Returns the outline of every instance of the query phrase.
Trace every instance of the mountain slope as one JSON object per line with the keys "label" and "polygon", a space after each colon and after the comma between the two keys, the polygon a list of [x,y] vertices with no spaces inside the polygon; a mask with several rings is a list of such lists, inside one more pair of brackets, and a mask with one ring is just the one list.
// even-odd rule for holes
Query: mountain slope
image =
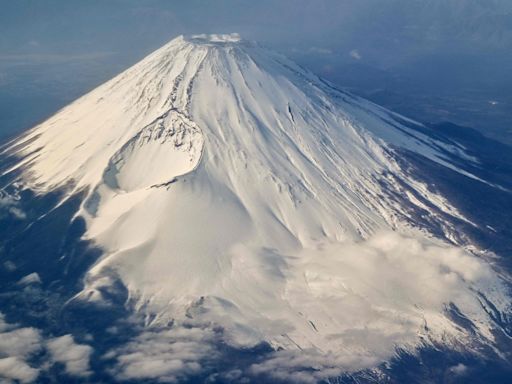
{"label": "mountain slope", "polygon": [[[493,345],[496,325],[482,302],[482,296],[499,312],[507,312],[509,303],[501,281],[487,264],[454,245],[464,243],[464,234],[456,231],[455,221],[473,225],[455,207],[411,174],[397,149],[408,151],[482,183],[463,166],[478,163],[458,143],[437,140],[423,133],[420,125],[336,89],[277,54],[232,35],[179,37],[120,75],[87,94],[3,149],[3,153],[20,160],[4,174],[19,172],[18,185],[43,193],[64,188],[70,197],[83,190],[87,195],[76,215],[85,218],[87,228],[84,237],[102,249],[103,255],[85,276],[84,287],[75,299],[100,304],[108,299],[103,293],[120,282],[130,292],[127,304],[146,317],[147,325],[184,324],[190,319],[202,324],[212,322],[223,327],[229,345],[248,347],[263,342],[290,350],[313,350],[334,355],[333,365],[350,370],[369,367],[392,356],[397,345],[413,349],[426,340],[470,347],[477,341]],[[471,323],[471,333],[451,317],[447,306],[452,305]],[[432,231],[432,222],[442,229]]]}

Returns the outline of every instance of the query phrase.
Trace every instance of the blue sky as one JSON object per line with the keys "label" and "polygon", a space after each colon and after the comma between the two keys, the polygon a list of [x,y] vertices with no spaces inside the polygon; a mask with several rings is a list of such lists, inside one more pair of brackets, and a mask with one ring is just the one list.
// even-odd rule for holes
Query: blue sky
{"label": "blue sky", "polygon": [[42,1],[28,0],[1,0],[0,27],[0,51],[3,56],[17,53],[32,54],[66,54],[133,51],[137,55],[159,46],[177,34],[231,32],[236,31],[246,37],[289,49],[321,48],[325,52],[348,53],[353,49],[367,50],[370,56],[378,53],[382,59],[382,50],[393,50],[398,57],[449,48],[462,50],[489,47],[502,50],[510,47],[512,2],[505,0],[279,0],[219,0],[213,1],[111,0],[107,1],[51,0]]}
{"label": "blue sky", "polygon": [[[423,112],[412,116],[421,119],[430,117],[424,112],[429,108],[439,117],[449,99],[464,99],[471,92],[477,96],[479,105],[487,105],[492,100],[498,100],[491,111],[484,110],[474,119],[463,119],[449,110],[447,118],[464,124],[483,125],[485,115],[500,112],[495,125],[506,126],[511,118],[506,112],[512,84],[512,75],[508,69],[512,66],[512,0],[202,0],[44,0],[0,0],[0,132],[14,132],[28,127],[95,86],[106,80],[179,34],[239,32],[244,38],[256,40],[282,52],[321,75],[366,97],[370,97],[375,90],[390,89],[400,94],[401,100],[385,105],[391,108],[400,108],[403,99],[419,93],[438,93],[444,98],[443,105],[423,106]],[[456,108],[474,111],[475,107],[464,104]],[[376,98],[376,102],[387,102],[390,98]],[[21,113],[28,104],[32,112]],[[412,108],[406,104],[405,112]]]}

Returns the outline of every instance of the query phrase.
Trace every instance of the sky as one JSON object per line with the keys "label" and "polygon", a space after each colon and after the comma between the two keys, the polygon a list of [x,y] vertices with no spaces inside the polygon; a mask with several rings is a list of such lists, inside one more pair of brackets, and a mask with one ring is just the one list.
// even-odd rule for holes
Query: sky
{"label": "sky", "polygon": [[137,61],[179,34],[239,32],[246,39],[255,40],[281,52],[339,85],[420,120],[450,120],[484,129],[489,115],[493,118],[493,129],[503,133],[512,122],[508,112],[511,100],[512,74],[507,70],[512,64],[512,0],[236,0],[176,0],[172,1],[152,0],[91,0],[87,1],[71,0],[0,0],[0,135],[21,130],[30,126]]}
{"label": "sky", "polygon": [[510,48],[512,2],[505,0],[270,0],[251,1],[243,0],[188,1],[134,0],[85,1],[69,0],[48,0],[43,2],[31,0],[2,1],[0,48],[2,55],[30,54],[34,55],[91,54],[130,50],[136,55],[152,50],[178,34],[237,32],[246,37],[282,47],[300,49],[315,48],[320,50],[344,52],[349,56],[352,49],[365,49],[372,58],[382,59],[381,50],[393,49],[397,60],[403,55],[442,49],[457,49]]}

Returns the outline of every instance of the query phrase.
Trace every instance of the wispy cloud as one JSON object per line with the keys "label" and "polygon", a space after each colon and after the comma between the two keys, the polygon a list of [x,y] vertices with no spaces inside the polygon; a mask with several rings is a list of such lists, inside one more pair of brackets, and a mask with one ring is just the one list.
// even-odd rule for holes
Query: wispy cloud
{"label": "wispy cloud", "polygon": [[350,52],[349,54],[351,58],[357,60],[361,60],[362,58],[362,56],[359,50],[355,49],[351,51]]}
{"label": "wispy cloud", "polygon": [[333,54],[333,51],[331,49],[323,47],[315,46],[314,46],[309,49],[310,54],[311,53],[325,55],[329,55]]}
{"label": "wispy cloud", "polygon": [[467,374],[468,372],[468,368],[465,364],[459,363],[459,364],[452,366],[449,370],[453,375],[458,376],[463,376]]}

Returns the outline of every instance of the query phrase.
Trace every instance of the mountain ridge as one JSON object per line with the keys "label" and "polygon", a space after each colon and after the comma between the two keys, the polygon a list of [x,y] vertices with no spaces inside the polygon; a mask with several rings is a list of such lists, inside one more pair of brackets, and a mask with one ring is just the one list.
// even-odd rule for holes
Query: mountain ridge
{"label": "mountain ridge", "polygon": [[[81,190],[87,194],[75,216],[85,219],[85,238],[100,248],[104,254],[86,273],[83,289],[74,299],[94,305],[109,301],[104,292],[120,282],[128,291],[128,305],[147,319],[147,326],[186,322],[191,318],[200,323],[212,322],[224,328],[228,344],[247,348],[262,342],[288,350],[313,350],[334,354],[338,366],[349,366],[354,354],[367,362],[355,368],[366,368],[393,355],[396,344],[413,349],[425,340],[464,339],[470,344],[473,336],[450,318],[444,306],[453,302],[470,321],[480,342],[492,344],[494,324],[482,307],[477,292],[502,311],[507,311],[506,293],[491,267],[454,245],[464,244],[464,237],[446,216],[475,226],[446,199],[407,171],[407,164],[397,161],[397,148],[407,150],[478,182],[487,183],[460,166],[465,162],[479,164],[460,144],[433,138],[412,127],[422,126],[333,87],[281,56],[231,34],[177,38],[120,75],[87,94],[2,150],[21,160],[2,175],[20,171],[19,186],[43,192],[63,188],[73,181],[68,197]],[[444,232],[436,238],[418,219],[421,215],[437,221]]]}

